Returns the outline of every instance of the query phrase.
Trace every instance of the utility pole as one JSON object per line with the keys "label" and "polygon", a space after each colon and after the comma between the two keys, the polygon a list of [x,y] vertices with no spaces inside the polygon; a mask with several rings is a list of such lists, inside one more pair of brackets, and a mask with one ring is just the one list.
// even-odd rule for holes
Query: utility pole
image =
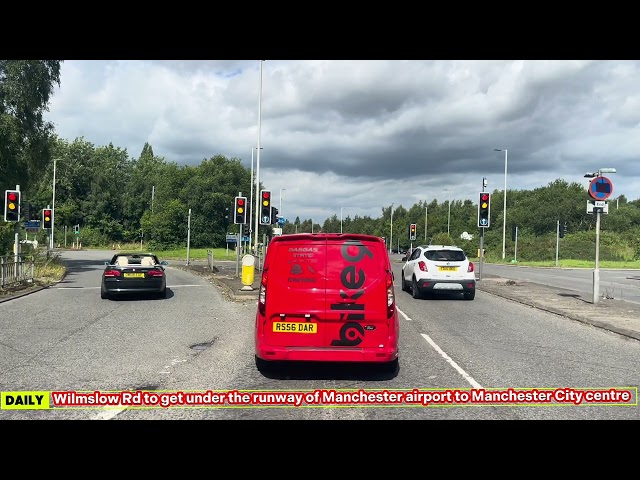
{"label": "utility pole", "polygon": [[187,246],[187,255],[186,266],[189,266],[190,262],[190,233],[191,213],[191,209],[189,209],[188,212],[188,225]]}

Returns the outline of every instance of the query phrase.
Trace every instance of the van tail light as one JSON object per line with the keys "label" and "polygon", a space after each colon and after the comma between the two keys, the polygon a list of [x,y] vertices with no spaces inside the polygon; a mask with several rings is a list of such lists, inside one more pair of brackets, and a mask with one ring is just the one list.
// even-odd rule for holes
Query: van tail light
{"label": "van tail light", "polygon": [[163,272],[162,270],[154,269],[147,272],[147,275],[153,277],[161,277],[163,276]]}
{"label": "van tail light", "polygon": [[469,264],[467,272],[474,272],[474,264],[471,262],[469,262]]}
{"label": "van tail light", "polygon": [[264,316],[266,311],[266,287],[268,275],[267,270],[263,270],[263,274],[262,274],[259,292],[258,305],[258,310],[260,315]]}
{"label": "van tail light", "polygon": [[419,261],[418,264],[419,269],[424,272],[427,272],[428,270],[425,262],[423,261]]}
{"label": "van tail light", "polygon": [[107,277],[120,277],[121,273],[119,270],[113,269],[108,269],[104,272],[104,276]]}
{"label": "van tail light", "polygon": [[387,304],[387,318],[393,317],[395,310],[395,297],[393,285],[393,274],[387,270],[386,278]]}

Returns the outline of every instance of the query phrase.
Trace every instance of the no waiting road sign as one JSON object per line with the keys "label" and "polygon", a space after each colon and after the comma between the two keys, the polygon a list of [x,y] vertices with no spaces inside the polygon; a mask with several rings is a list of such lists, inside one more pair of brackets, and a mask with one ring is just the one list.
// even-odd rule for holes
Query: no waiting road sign
{"label": "no waiting road sign", "polygon": [[609,198],[613,192],[613,186],[611,181],[607,177],[599,176],[594,178],[590,181],[589,190],[589,194],[593,199],[601,201],[605,200]]}

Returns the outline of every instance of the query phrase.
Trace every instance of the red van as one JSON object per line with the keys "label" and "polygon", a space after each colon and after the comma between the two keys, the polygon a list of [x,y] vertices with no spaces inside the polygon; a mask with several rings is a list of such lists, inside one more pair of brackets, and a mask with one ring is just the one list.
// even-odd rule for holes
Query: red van
{"label": "red van", "polygon": [[390,259],[382,238],[370,235],[321,233],[317,234],[294,234],[275,237],[269,244],[264,263],[259,293],[255,327],[255,358],[258,369],[267,369],[271,361],[365,362],[378,363],[380,368],[395,372],[398,367],[399,324]]}

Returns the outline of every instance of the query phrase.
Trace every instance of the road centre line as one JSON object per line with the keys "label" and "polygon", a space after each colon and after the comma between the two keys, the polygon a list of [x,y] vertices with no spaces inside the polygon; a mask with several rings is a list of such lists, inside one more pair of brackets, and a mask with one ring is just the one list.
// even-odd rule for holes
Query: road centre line
{"label": "road centre line", "polygon": [[[427,334],[421,333],[422,337],[448,362],[473,388],[479,389],[483,388],[475,379],[466,372],[448,355],[430,338]],[[398,308],[397,307],[398,312],[407,320],[411,321],[413,320]]]}

